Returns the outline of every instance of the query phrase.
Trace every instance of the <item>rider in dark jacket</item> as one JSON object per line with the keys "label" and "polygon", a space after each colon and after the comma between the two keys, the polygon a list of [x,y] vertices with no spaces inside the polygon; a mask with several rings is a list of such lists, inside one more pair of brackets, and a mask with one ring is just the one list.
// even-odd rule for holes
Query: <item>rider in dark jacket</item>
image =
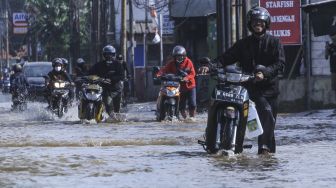
{"label": "rider in dark jacket", "polygon": [[[71,85],[75,85],[74,84],[69,74],[65,71],[63,63],[64,60],[61,58],[56,58],[52,60],[52,62],[53,70],[48,73],[46,81],[47,83],[47,98],[50,106],[50,95],[51,91],[53,88],[53,81],[55,81],[60,80],[69,82]],[[69,88],[69,92],[70,104],[73,99],[74,97],[74,92],[72,88]]]}
{"label": "rider in dark jacket", "polygon": [[10,77],[10,92],[12,95],[12,101],[17,97],[19,93],[16,92],[24,93],[26,96],[28,93],[27,87],[29,86],[29,85],[27,80],[25,76],[22,71],[22,66],[19,64],[15,64],[13,67],[14,75],[13,73]]}
{"label": "rider in dark jacket", "polygon": [[[238,62],[243,71],[247,73],[255,73],[256,78],[256,82],[246,85],[251,99],[256,103],[256,107],[259,115],[264,132],[258,139],[258,154],[265,153],[275,153],[276,147],[274,135],[274,131],[277,113],[278,104],[277,103],[277,97],[279,93],[278,86],[278,73],[284,69],[285,57],[283,47],[280,42],[279,39],[266,33],[266,31],[270,26],[270,15],[268,11],[262,7],[255,7],[248,11],[247,18],[248,22],[247,25],[252,34],[238,41],[219,58],[221,62],[224,66]],[[262,65],[265,67],[260,67],[256,65]]]}
{"label": "rider in dark jacket", "polygon": [[125,77],[124,69],[122,64],[116,60],[116,51],[114,47],[110,45],[108,45],[103,48],[103,53],[102,53],[104,60],[97,63],[88,71],[88,75],[96,75],[103,78],[110,80],[112,84],[107,84],[103,85],[103,98],[106,110],[109,115],[113,114],[112,113],[112,108],[115,113],[120,113],[121,92],[123,91],[123,86],[122,82]]}

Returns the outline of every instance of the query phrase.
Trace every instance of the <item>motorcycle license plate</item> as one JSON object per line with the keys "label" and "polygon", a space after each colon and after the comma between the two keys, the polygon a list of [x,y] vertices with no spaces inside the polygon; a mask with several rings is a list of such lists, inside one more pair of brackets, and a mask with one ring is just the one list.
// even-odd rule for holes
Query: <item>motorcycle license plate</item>
{"label": "motorcycle license plate", "polygon": [[229,102],[238,103],[243,103],[243,97],[240,95],[236,93],[219,90],[216,90],[215,97],[216,95],[216,100],[220,100]]}

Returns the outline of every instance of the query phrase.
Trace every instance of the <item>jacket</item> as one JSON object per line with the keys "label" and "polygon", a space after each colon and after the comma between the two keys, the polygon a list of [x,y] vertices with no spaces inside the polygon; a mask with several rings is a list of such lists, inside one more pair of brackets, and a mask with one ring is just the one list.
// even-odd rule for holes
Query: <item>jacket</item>
{"label": "jacket", "polygon": [[123,66],[120,62],[116,61],[113,61],[113,62],[109,64],[104,61],[101,61],[92,66],[90,70],[88,71],[88,75],[96,75],[102,78],[109,79],[111,80],[111,85],[103,85],[104,89],[110,91],[119,91],[121,92],[123,87],[122,84],[122,82],[125,78],[125,72]]}
{"label": "jacket", "polygon": [[159,72],[158,71],[157,76],[160,76],[169,73],[175,74],[179,75],[181,71],[187,73],[187,76],[184,77],[189,81],[185,82],[182,82],[181,85],[181,90],[183,91],[187,91],[192,89],[196,87],[195,75],[196,75],[194,67],[192,62],[187,56],[184,61],[180,64],[177,67],[175,60],[169,60],[165,66],[166,67],[161,68]]}
{"label": "jacket", "polygon": [[285,59],[284,50],[282,45],[279,39],[266,33],[265,35],[259,38],[251,35],[238,41],[222,55],[219,59],[223,66],[233,64],[238,62],[244,73],[249,73],[251,74],[255,72],[256,65],[262,65],[266,67],[263,72],[265,79],[262,81],[254,83],[251,83],[246,86],[251,96],[258,96],[273,97],[279,95],[278,82],[278,73],[284,70],[285,63]]}
{"label": "jacket", "polygon": [[13,74],[10,76],[10,89],[11,93],[15,91],[17,89],[21,92],[27,92],[27,87],[29,86],[28,82],[26,78],[22,72],[18,72]]}

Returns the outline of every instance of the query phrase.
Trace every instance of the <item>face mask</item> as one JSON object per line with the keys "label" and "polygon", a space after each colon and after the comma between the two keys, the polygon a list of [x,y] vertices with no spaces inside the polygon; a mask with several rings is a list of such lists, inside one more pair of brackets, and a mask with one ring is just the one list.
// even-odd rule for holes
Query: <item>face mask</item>
{"label": "face mask", "polygon": [[56,66],[55,69],[55,71],[59,72],[61,70],[61,66]]}
{"label": "face mask", "polygon": [[107,64],[112,64],[114,62],[112,61],[106,61]]}

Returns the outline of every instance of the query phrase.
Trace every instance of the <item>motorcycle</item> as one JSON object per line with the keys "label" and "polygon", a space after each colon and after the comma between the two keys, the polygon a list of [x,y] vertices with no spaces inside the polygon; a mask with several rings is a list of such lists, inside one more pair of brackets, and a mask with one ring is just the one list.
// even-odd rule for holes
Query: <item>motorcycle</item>
{"label": "motorcycle", "polygon": [[52,85],[49,108],[54,113],[60,118],[68,111],[68,107],[70,99],[69,94],[70,90],[72,86],[70,82],[65,81],[61,80],[57,80],[52,82]]}
{"label": "motorcycle", "polygon": [[23,90],[19,88],[15,88],[11,93],[12,93],[12,100],[13,104],[12,105],[12,111],[23,111],[27,109],[27,97],[28,93],[27,90]]}
{"label": "motorcycle", "polygon": [[109,80],[101,78],[97,76],[93,75],[89,76],[79,77],[76,81],[80,86],[79,97],[80,102],[78,106],[78,116],[81,121],[86,120],[90,120],[94,119],[97,123],[101,122],[103,118],[102,114],[104,110],[104,105],[102,99],[102,95],[103,91],[102,84],[108,84]]}
{"label": "motorcycle", "polygon": [[205,133],[205,141],[198,141],[208,153],[216,153],[222,149],[224,154],[234,153],[234,154],[243,152],[243,148],[251,148],[253,145],[243,145],[245,134],[247,124],[252,125],[248,120],[250,99],[247,90],[243,84],[254,80],[254,76],[242,73],[242,71],[237,67],[233,65],[225,66],[225,68],[217,69],[211,73],[218,82],[212,93],[208,116],[207,125]]}
{"label": "motorcycle", "polygon": [[179,118],[179,112],[180,90],[180,82],[182,81],[182,77],[174,74],[167,74],[165,75],[160,77],[161,83],[161,87],[157,101],[156,120],[159,121],[166,120],[172,121],[174,117]]}

